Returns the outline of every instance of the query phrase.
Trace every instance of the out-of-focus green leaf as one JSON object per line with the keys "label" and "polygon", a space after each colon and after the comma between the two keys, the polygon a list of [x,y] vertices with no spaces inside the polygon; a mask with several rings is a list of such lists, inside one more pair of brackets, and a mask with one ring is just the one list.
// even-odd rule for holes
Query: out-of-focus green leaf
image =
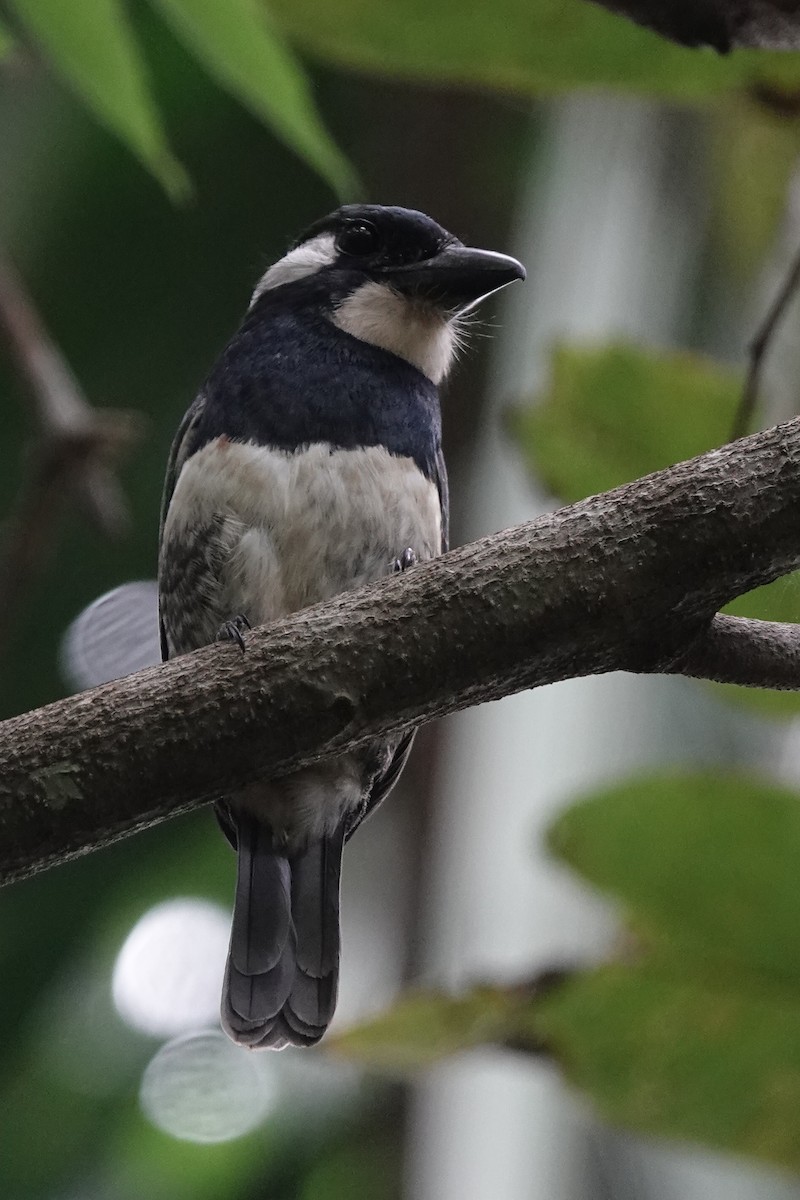
{"label": "out-of-focus green leaf", "polygon": [[648,963],[631,967],[615,964],[568,977],[540,992],[480,988],[458,999],[433,994],[402,1000],[389,1014],[327,1042],[329,1048],[368,1065],[395,1071],[427,1066],[438,1057],[491,1041],[550,1053],[572,1081],[587,1092],[605,1117],[637,1130],[700,1142],[723,1150],[752,1155],[796,1169],[800,1159],[800,992],[694,975],[674,959],[659,967]]}
{"label": "out-of-focus green leaf", "polygon": [[336,5],[313,0],[271,0],[270,8],[289,35],[317,55],[351,67],[378,73],[480,85],[528,93],[552,92],[583,85],[609,86],[688,100],[700,100],[765,78],[787,86],[800,79],[800,55],[739,51],[727,56],[681,48],[584,0],[496,0],[492,5],[464,4],[459,0],[337,0]]}
{"label": "out-of-focus green leaf", "polygon": [[589,881],[621,898],[646,941],[668,952],[688,970],[703,970],[715,976],[751,977],[800,988],[800,888],[796,885],[800,852],[800,798],[793,792],[747,776],[711,772],[651,775],[613,786],[566,810],[548,833],[550,848]]}
{"label": "out-of-focus green leaf", "polygon": [[713,199],[713,211],[708,226],[714,245],[714,256],[721,253],[740,279],[746,279],[759,269],[772,242],[786,206],[786,189],[800,151],[800,120],[783,118],[767,107],[742,97],[719,107],[713,115],[710,129],[715,167],[710,176]]}
{"label": "out-of-focus green leaf", "polygon": [[115,0],[10,0],[21,20],[62,75],[80,95],[101,122],[117,135],[155,176],[174,199],[184,198],[189,190],[187,175],[169,150],[154,103],[149,92],[145,68],[129,26],[124,6]]}
{"label": "out-of-focus green leaf", "polygon": [[[698,355],[650,351],[624,343],[599,347],[557,346],[553,353],[550,385],[537,405],[511,411],[508,424],[532,470],[558,498],[570,502],[603,491],[704,452],[727,440],[740,392],[739,376]],[[800,578],[791,575],[734,601],[725,611],[762,619],[792,621],[800,619]],[[800,694],[715,684],[711,685],[723,699],[772,716],[791,716],[800,711]]]}
{"label": "out-of-focus green leaf", "polygon": [[391,1071],[402,1072],[429,1065],[440,1058],[486,1043],[526,1040],[530,1033],[530,991],[525,988],[507,988],[496,986],[478,986],[459,996],[448,996],[442,993],[422,992],[407,995],[385,1014],[345,1032],[326,1039],[325,1046],[328,1051],[368,1065]]}
{"label": "out-of-focus green leaf", "polygon": [[800,1169],[800,994],[796,991],[748,989],[731,981],[718,986],[690,977],[677,966],[672,976],[648,967],[609,966],[586,975],[576,975],[537,1004],[535,1025],[571,1081],[587,1091],[605,1118],[640,1131],[701,1142],[726,1151],[753,1155],[795,1170]]}
{"label": "out-of-focus green leaf", "polygon": [[492,1042],[551,1054],[572,1081],[587,1092],[605,1117],[638,1130],[701,1142],[725,1150],[758,1156],[793,1168],[800,1162],[800,992],[693,976],[673,959],[664,965],[607,966],[585,974],[575,974],[537,993],[523,989],[479,988],[459,998],[433,994],[405,998],[386,1015],[326,1042],[328,1050],[391,1073],[429,1066],[440,1057]]}
{"label": "out-of-focus green leaf", "polygon": [[557,346],[553,352],[551,380],[544,397],[535,406],[512,412],[511,427],[531,467],[553,493],[566,501],[575,501],[691,457],[726,441],[741,386],[737,376],[707,359],[687,353],[657,352],[622,343],[597,347]]}
{"label": "out-of-focus green leaf", "polygon": [[243,1138],[205,1145],[180,1141],[156,1129],[138,1115],[122,1120],[105,1144],[107,1177],[124,1193],[124,1188],[135,1189],[133,1194],[153,1200],[212,1200],[222,1197],[256,1194],[256,1180],[264,1180],[281,1148],[281,1132],[272,1125],[262,1127]]}
{"label": "out-of-focus green leaf", "polygon": [[340,196],[351,199],[357,187],[352,169],[327,132],[316,109],[308,82],[300,65],[255,0],[153,0],[177,34],[220,84],[240,100],[328,181]]}
{"label": "out-of-focus green leaf", "polygon": [[309,1173],[303,1183],[297,1200],[352,1200],[356,1197],[368,1197],[372,1200],[396,1200],[398,1180],[402,1175],[401,1152],[397,1142],[386,1138],[373,1140],[360,1129],[357,1136],[322,1157]]}
{"label": "out-of-focus green leaf", "polygon": [[331,1041],[333,1050],[390,1070],[425,1065],[440,1056],[491,1041],[551,1054],[570,1079],[586,1091],[607,1118],[641,1131],[696,1141],[727,1151],[754,1155],[793,1169],[800,1167],[800,891],[795,887],[800,846],[800,802],[795,794],[759,781],[708,773],[645,778],[601,792],[561,815],[550,833],[551,847],[586,878],[622,899],[640,936],[637,960],[541,981],[539,988],[477,988],[458,999],[432,994],[408,997],[386,1015]]}
{"label": "out-of-focus green leaf", "polygon": [[623,900],[647,956],[634,966],[614,965],[570,978],[538,1001],[533,1025],[572,1080],[588,1091],[605,1116],[639,1130],[699,1141],[725,1150],[755,1155],[795,1169],[800,1165],[800,893],[796,884],[800,839],[800,801],[795,793],[755,779],[723,774],[701,773],[644,777],[600,792],[562,814],[550,830],[550,847],[589,880]]}
{"label": "out-of-focus green leaf", "polygon": [[0,21],[0,61],[4,60],[14,48],[15,44],[15,39],[5,24]]}

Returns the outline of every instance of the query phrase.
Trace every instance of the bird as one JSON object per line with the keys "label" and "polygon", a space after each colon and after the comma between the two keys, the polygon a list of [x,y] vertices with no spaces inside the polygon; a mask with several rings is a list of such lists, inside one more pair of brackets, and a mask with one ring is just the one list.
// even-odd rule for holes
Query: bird
{"label": "bird", "polygon": [[[166,660],[220,639],[245,652],[249,629],[433,558],[448,549],[448,487],[442,451],[439,387],[456,357],[464,315],[487,296],[526,274],[511,256],[467,246],[422,212],[394,206],[350,203],[317,221],[260,277],[240,327],[220,355],[177,430],[169,457],[162,504],[158,581],[161,652]],[[343,845],[394,786],[410,750],[414,731],[377,739],[346,754],[234,792],[215,804],[219,824],[238,855],[234,910],[221,1007],[222,1028],[235,1042],[251,1048],[279,1049],[317,1044],[329,1025],[336,1005],[340,957],[339,896]]]}

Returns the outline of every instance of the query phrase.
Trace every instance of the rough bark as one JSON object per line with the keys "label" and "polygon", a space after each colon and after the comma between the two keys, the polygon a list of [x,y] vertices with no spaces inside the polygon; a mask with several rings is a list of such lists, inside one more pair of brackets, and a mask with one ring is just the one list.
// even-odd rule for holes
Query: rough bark
{"label": "rough bark", "polygon": [[435,561],[248,634],[246,653],[222,643],[0,724],[0,871],[6,882],[62,861],[265,776],[279,774],[384,733],[548,682],[616,670],[675,673],[781,688],[800,688],[800,628],[715,616],[728,600],[800,565],[800,419],[469,545]]}

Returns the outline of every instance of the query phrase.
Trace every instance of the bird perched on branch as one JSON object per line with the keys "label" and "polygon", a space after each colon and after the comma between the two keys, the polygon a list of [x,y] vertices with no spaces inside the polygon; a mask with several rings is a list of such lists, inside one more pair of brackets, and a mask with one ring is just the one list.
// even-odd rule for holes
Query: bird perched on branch
{"label": "bird perched on branch", "polygon": [[[163,503],[159,564],[159,602],[163,658],[174,657],[222,637],[246,651],[248,629],[439,554],[448,547],[448,497],[440,434],[439,386],[452,363],[460,337],[459,320],[478,301],[526,273],[512,257],[467,247],[423,213],[395,207],[349,204],[316,223],[260,278],[241,328],[225,349],[179,427],[169,459]],[[309,1046],[320,1039],[334,1014],[340,954],[339,903],[341,857],[345,841],[393,787],[409,752],[412,730],[278,779],[261,781],[217,804],[218,821],[239,855],[235,907],[222,1006],[222,1024],[233,1040],[251,1047]]]}

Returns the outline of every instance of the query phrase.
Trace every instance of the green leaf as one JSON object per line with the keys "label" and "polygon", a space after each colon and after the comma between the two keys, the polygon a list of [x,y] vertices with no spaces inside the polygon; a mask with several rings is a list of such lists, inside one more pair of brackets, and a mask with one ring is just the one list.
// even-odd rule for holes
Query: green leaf
{"label": "green leaf", "polygon": [[646,966],[636,969],[612,965],[584,976],[576,976],[543,998],[537,1008],[535,1024],[571,1080],[588,1092],[605,1118],[645,1132],[699,1141],[726,1151],[750,1154],[795,1170],[800,1168],[800,994],[750,990],[729,986],[714,987],[677,972],[672,977]]}
{"label": "green leaf", "polygon": [[588,973],[569,976],[542,989],[479,987],[458,998],[428,992],[403,998],[389,1013],[325,1042],[327,1051],[396,1075],[429,1066],[441,1057],[490,1043],[552,1055],[570,1080],[586,1091],[606,1118],[649,1133],[689,1139],[734,1152],[752,1154],[791,1168],[800,1164],[800,994],[694,978],[673,961],[670,972],[647,963],[633,968],[613,964]]}
{"label": "green leaf", "polygon": [[797,881],[800,858],[800,800],[795,792],[746,776],[711,772],[647,776],[601,791],[561,814],[549,832],[550,849],[592,883],[620,898],[644,939],[690,970],[710,973],[714,979],[745,976],[800,988],[800,888]]}
{"label": "green leaf", "polygon": [[352,198],[357,189],[354,173],[326,130],[315,106],[309,84],[299,63],[267,18],[266,12],[253,0],[153,0],[175,31],[223,88],[228,90],[328,181],[341,198]]}
{"label": "green leaf", "polygon": [[183,169],[170,153],[148,85],[145,68],[128,22],[124,6],[115,0],[10,0],[21,20],[46,53],[56,68],[82,98],[100,121],[124,142],[134,154],[158,179],[174,200],[185,198],[189,190],[188,179]]}
{"label": "green leaf", "polygon": [[15,47],[16,43],[14,38],[10,31],[4,23],[0,22],[0,62],[6,59]]}
{"label": "green leaf", "polygon": [[740,392],[739,376],[700,356],[674,352],[658,352],[622,343],[596,347],[557,346],[553,353],[550,385],[537,405],[511,413],[511,427],[528,462],[551,491],[566,501],[576,501],[694,456],[726,441]]}
{"label": "green leaf", "polygon": [[336,5],[315,0],[271,0],[270,9],[288,34],[316,55],[349,67],[388,75],[484,86],[524,93],[556,92],[580,86],[608,86],[695,101],[766,79],[787,88],[800,79],[800,55],[739,51],[723,57],[710,52],[681,48],[584,0],[496,0],[492,5],[464,4],[462,0],[337,0]]}
{"label": "green leaf", "polygon": [[734,98],[713,113],[710,122],[712,169],[709,174],[713,209],[707,226],[713,244],[710,253],[713,259],[721,258],[745,284],[761,268],[786,210],[787,190],[800,148],[800,124],[795,120],[787,120],[764,105],[743,96]]}
{"label": "green leaf", "polygon": [[576,1084],[587,1090],[605,1117],[642,1131],[699,1141],[731,1152],[752,1154],[794,1169],[800,1165],[800,891],[796,884],[800,854],[800,800],[796,793],[756,779],[708,772],[644,777],[599,792],[561,815],[549,831],[550,847],[585,878],[622,900],[639,940],[640,962],[632,966],[617,964],[572,977],[540,999],[531,1022],[537,1034]]}
{"label": "green leaf", "polygon": [[429,1065],[441,1058],[485,1043],[530,1042],[530,989],[478,986],[458,997],[432,992],[411,993],[403,998],[388,1012],[350,1030],[326,1039],[325,1046],[328,1051],[361,1063],[393,1072],[404,1072]]}
{"label": "green leaf", "polygon": [[611,964],[586,973],[550,978],[519,988],[481,987],[455,998],[429,993],[407,997],[386,1014],[327,1043],[334,1052],[389,1070],[407,1070],[482,1043],[498,1043],[551,1054],[573,1082],[585,1090],[608,1119],[641,1131],[696,1141],[727,1151],[750,1154],[793,1169],[800,1168],[800,891],[795,884],[800,851],[800,801],[795,793],[754,780],[700,773],[681,776],[653,776],[606,790],[561,815],[551,831],[551,847],[592,882],[622,898],[644,940],[639,962]]}
{"label": "green leaf", "polygon": [[[694,456],[727,441],[740,392],[739,376],[698,355],[652,351],[626,344],[612,344],[600,347],[557,346],[554,350],[550,383],[538,404],[509,413],[509,426],[531,470],[555,495],[570,503]],[[771,620],[796,621],[800,619],[800,576],[789,576],[736,600],[724,610],[739,615]],[[773,716],[789,717],[800,711],[800,694],[713,684],[713,688],[722,699]]]}

